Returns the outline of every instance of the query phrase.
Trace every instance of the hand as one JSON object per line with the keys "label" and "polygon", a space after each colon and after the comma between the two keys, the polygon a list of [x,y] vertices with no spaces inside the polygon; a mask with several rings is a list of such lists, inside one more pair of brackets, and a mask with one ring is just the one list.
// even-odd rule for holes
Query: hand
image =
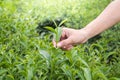
{"label": "hand", "polygon": [[77,45],[78,44],[85,43],[88,39],[87,40],[87,35],[85,31],[83,29],[77,30],[69,28],[63,28],[62,31],[62,35],[60,40],[61,41],[56,44],[56,43],[53,39],[53,45],[56,47],[58,47],[64,50],[69,50],[73,48],[73,46]]}

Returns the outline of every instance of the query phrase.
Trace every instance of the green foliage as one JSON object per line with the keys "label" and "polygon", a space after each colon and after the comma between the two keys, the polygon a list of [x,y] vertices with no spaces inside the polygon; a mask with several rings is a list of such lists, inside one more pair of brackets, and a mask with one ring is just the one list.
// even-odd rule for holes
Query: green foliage
{"label": "green foliage", "polygon": [[[42,38],[36,33],[35,29],[39,21],[44,21],[44,19],[49,18],[53,20],[57,17],[63,17],[68,20],[66,21],[68,22],[64,21],[59,25],[55,25],[59,27],[60,27],[62,23],[66,22],[66,26],[67,24],[69,26],[67,27],[80,28],[84,26],[96,17],[105,7],[111,0],[90,0],[92,1],[84,0],[1,0],[0,3],[0,80],[120,80],[120,30],[120,24],[115,25],[114,27],[108,30],[101,34],[102,38],[98,39],[91,43],[87,42],[86,44],[77,46],[71,50],[69,51],[62,51],[61,49],[57,49],[53,47],[52,43],[49,39],[51,34],[47,35]],[[49,27],[45,27],[55,33],[58,37],[57,36],[57,40],[58,42],[60,38],[61,30],[59,29],[55,29],[55,30]]]}
{"label": "green foliage", "polygon": [[56,27],[55,29],[51,27],[44,27],[49,30],[50,30],[53,34],[55,41],[58,42],[60,41],[60,38],[62,34],[62,28],[60,27]]}
{"label": "green foliage", "polygon": [[56,42],[59,42],[60,40],[60,38],[62,34],[62,28],[60,27],[58,27],[54,30],[57,32],[55,36],[57,36],[55,38]]}
{"label": "green foliage", "polygon": [[55,30],[54,28],[53,30],[52,26],[50,27],[48,26],[44,27],[52,32],[56,42],[59,42],[62,34],[62,26],[60,26],[68,20],[66,19],[64,20],[58,25],[53,21],[56,26]]}

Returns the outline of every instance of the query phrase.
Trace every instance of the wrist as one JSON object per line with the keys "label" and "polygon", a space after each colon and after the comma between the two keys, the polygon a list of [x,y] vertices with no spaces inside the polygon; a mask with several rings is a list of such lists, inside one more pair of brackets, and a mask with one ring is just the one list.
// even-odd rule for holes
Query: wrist
{"label": "wrist", "polygon": [[82,32],[83,38],[83,39],[81,43],[83,43],[87,42],[88,38],[89,40],[89,35],[88,31],[84,28],[83,28],[79,30],[80,32],[81,34]]}
{"label": "wrist", "polygon": [[84,31],[84,35],[87,40],[91,38],[90,35],[91,35],[90,31],[91,32],[89,28],[85,27],[83,28],[82,29],[83,33]]}
{"label": "wrist", "polygon": [[[104,23],[104,20],[101,20],[101,18],[97,18],[90,23],[88,25],[83,28],[83,31],[85,32],[87,39],[89,39],[99,34],[100,33],[104,30],[104,28],[107,25]],[[103,26],[101,27],[101,26]],[[103,28],[102,28],[103,27]]]}

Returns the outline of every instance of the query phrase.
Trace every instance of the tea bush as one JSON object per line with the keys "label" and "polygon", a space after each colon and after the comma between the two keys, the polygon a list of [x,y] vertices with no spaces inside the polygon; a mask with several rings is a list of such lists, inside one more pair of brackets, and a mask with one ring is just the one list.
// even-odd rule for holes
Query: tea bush
{"label": "tea bush", "polygon": [[36,28],[38,25],[38,23],[43,22],[47,19],[53,20],[57,18],[61,18],[61,17],[68,20],[68,21],[69,22],[65,23],[67,27],[77,28],[81,28],[88,24],[90,21],[97,17],[100,13],[110,2],[110,0],[75,0],[1,0],[0,3],[0,80],[120,80],[120,34],[119,30],[120,30],[119,24],[116,25],[110,29],[102,33],[98,39],[94,38],[90,40],[86,43],[75,47],[72,50],[68,51],[63,51],[59,49],[54,48],[50,39],[50,34],[43,36],[44,33],[40,35],[36,32]]}

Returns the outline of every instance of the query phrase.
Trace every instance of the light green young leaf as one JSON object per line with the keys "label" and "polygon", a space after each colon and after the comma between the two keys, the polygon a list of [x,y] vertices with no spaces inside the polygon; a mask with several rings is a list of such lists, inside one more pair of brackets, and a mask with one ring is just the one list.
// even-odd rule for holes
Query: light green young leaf
{"label": "light green young leaf", "polygon": [[[66,64],[61,67],[61,68],[65,75],[66,75],[70,77],[72,77],[72,75],[69,69],[68,69]],[[68,80],[69,80],[69,79],[68,78]]]}
{"label": "light green young leaf", "polygon": [[27,80],[32,80],[33,74],[33,68],[31,67],[28,69]]}
{"label": "light green young leaf", "polygon": [[6,78],[8,80],[14,80],[14,77],[11,75],[7,75]]}
{"label": "light green young leaf", "polygon": [[54,30],[58,33],[56,33],[56,39],[55,37],[56,42],[59,42],[62,34],[62,28],[60,27],[58,27]]}
{"label": "light green young leaf", "polygon": [[54,20],[53,21],[57,29],[58,26]]}
{"label": "light green young leaf", "polygon": [[98,68],[93,70],[95,71],[93,72],[96,72],[94,79],[97,79],[98,76],[99,78],[105,80],[109,80],[107,78],[102,71]]}
{"label": "light green young leaf", "polygon": [[88,66],[87,62],[85,62],[80,56],[79,59],[85,66],[89,68],[89,64]]}
{"label": "light green young leaf", "polygon": [[0,69],[0,75],[1,75],[6,72],[8,71],[6,69],[2,69],[1,71]]}
{"label": "light green young leaf", "polygon": [[84,73],[85,79],[88,80],[92,80],[91,73],[89,68],[83,68],[82,66],[82,69]]}
{"label": "light green young leaf", "polygon": [[56,33],[55,29],[49,26],[45,26],[47,27],[43,27],[48,30],[49,30],[54,33]]}
{"label": "light green young leaf", "polygon": [[116,52],[110,52],[110,53],[105,55],[105,59],[106,61],[109,57],[110,56],[116,54]]}
{"label": "light green young leaf", "polygon": [[48,52],[44,50],[39,50],[39,52],[42,56],[48,60],[50,59],[50,56]]}
{"label": "light green young leaf", "polygon": [[100,76],[99,77],[103,79],[104,80],[108,80],[104,74],[102,73],[100,73],[96,74]]}
{"label": "light green young leaf", "polygon": [[59,28],[63,23],[67,22],[67,19],[63,20],[58,26]]}

